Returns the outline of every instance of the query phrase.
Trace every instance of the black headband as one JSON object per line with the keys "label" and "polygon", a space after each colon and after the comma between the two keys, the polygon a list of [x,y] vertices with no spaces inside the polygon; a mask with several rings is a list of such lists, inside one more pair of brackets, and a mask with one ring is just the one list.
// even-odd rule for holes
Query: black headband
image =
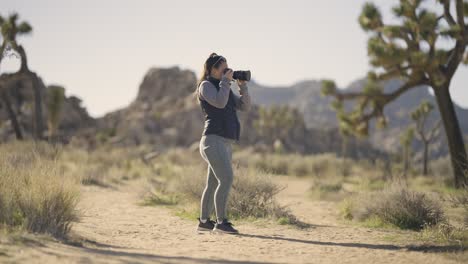
{"label": "black headband", "polygon": [[210,65],[212,65],[213,66],[217,64],[220,60],[222,60],[226,61],[226,58],[220,55],[216,55],[209,58],[209,60],[211,60],[217,57],[218,57],[214,63]]}

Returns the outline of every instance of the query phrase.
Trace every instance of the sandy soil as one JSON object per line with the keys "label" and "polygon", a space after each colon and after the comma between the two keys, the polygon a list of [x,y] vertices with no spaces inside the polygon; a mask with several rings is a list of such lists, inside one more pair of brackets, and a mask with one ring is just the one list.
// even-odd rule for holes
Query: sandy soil
{"label": "sandy soil", "polygon": [[308,179],[284,178],[278,177],[274,179],[287,188],[279,194],[280,202],[289,205],[293,213],[303,221],[312,224],[311,228],[304,230],[289,226],[275,224],[269,225],[260,225],[247,222],[243,223],[234,223],[242,234],[237,235],[221,234],[198,234],[195,230],[197,222],[175,216],[171,209],[160,206],[153,207],[137,205],[147,185],[144,180],[134,180],[115,188],[106,188],[95,186],[83,186],[82,199],[78,207],[83,213],[82,219],[73,225],[72,234],[75,242],[67,243],[51,240],[32,240],[21,245],[0,241],[0,263],[7,263],[212,263],[383,263],[460,263],[462,258],[466,261],[466,254],[440,253],[447,248],[441,247],[418,247],[386,238],[400,232],[395,230],[378,230],[347,225],[338,221],[336,215],[336,207],[332,202],[314,201],[306,198],[305,192],[309,186]]}

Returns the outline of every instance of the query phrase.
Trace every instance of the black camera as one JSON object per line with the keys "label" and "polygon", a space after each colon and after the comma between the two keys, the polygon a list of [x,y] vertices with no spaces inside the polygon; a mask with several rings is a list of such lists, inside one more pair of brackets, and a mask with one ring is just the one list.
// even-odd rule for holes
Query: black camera
{"label": "black camera", "polygon": [[[240,80],[250,81],[251,78],[251,74],[250,70],[244,71],[238,70],[240,71],[233,71],[233,79]],[[231,69],[230,68],[226,68],[223,73],[227,73],[226,72]]]}

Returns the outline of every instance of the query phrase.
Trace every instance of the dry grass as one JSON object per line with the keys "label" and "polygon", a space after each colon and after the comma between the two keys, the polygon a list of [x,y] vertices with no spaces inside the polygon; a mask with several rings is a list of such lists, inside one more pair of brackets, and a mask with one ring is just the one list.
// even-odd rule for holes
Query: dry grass
{"label": "dry grass", "polygon": [[[398,164],[387,167],[384,161],[378,160],[373,163],[365,160],[356,161],[346,160],[347,173],[342,175],[342,159],[331,153],[303,156],[296,154],[269,154],[252,152],[247,149],[240,149],[233,152],[233,162],[236,171],[237,181],[235,181],[230,203],[232,217],[238,217],[270,215],[274,215],[272,206],[266,211],[265,202],[276,195],[277,189],[269,184],[268,176],[275,174],[291,176],[310,177],[312,182],[310,192],[312,198],[321,200],[340,201],[347,200],[349,210],[355,202],[355,197],[384,191],[385,197],[379,197],[381,203],[376,204],[373,208],[367,206],[369,216],[365,217],[370,226],[396,225],[402,228],[421,229],[424,224],[432,225],[438,221],[436,214],[440,205],[432,204],[432,199],[428,198],[429,193],[453,193],[447,176],[433,176],[423,177],[415,173],[405,178],[396,175]],[[164,184],[168,185],[153,192],[154,203],[165,204],[171,204],[180,203],[180,200],[198,202],[205,184],[206,170],[205,163],[196,151],[178,150],[171,150],[159,158],[157,169],[160,175],[170,175],[162,178],[172,179]],[[387,185],[395,181],[405,183],[410,187],[399,192],[391,191]],[[439,161],[435,167],[434,171],[444,171],[445,162]],[[349,211],[343,214],[350,218],[357,217]]]}
{"label": "dry grass", "polygon": [[454,218],[460,216],[460,213],[456,213],[462,211],[461,216],[459,221],[463,223],[463,227],[468,230],[468,188],[465,188],[460,191],[456,193],[450,194],[449,194],[445,197],[445,201],[450,205],[450,212],[455,212],[453,216],[452,217]]}
{"label": "dry grass", "polygon": [[[370,226],[392,225],[411,229],[420,230],[425,225],[434,229],[438,224],[437,215],[438,207],[423,193],[434,192],[441,194],[450,194],[457,193],[450,186],[450,178],[441,174],[447,172],[447,160],[440,159],[434,163],[432,172],[438,174],[424,177],[414,173],[405,178],[398,177],[398,164],[394,164],[388,168],[383,161],[378,160],[374,163],[365,160],[357,161],[346,160],[347,172],[345,176],[341,175],[343,162],[339,157],[331,153],[303,156],[296,154],[269,154],[252,152],[247,149],[240,149],[233,152],[233,162],[236,177],[230,195],[229,206],[230,218],[273,218],[282,223],[298,223],[297,219],[289,213],[288,209],[278,205],[274,198],[281,188],[272,183],[270,176],[274,174],[304,177],[310,177],[312,182],[311,194],[313,198],[336,201],[345,200],[342,204],[343,215],[348,219],[359,218]],[[149,163],[141,159],[145,149],[122,149],[108,148],[89,153],[81,150],[67,151],[64,155],[64,166],[67,172],[80,176],[85,184],[105,185],[140,177],[147,177],[155,182],[155,188],[146,196],[145,204],[178,205],[186,209],[190,208],[187,215],[194,219],[198,214],[198,205],[206,179],[206,164],[201,158],[198,152],[182,148],[172,148],[159,155]],[[361,201],[357,202],[358,197],[369,195],[377,191],[385,193],[372,208]],[[411,190],[390,191],[387,185],[393,181],[405,181]]]}
{"label": "dry grass", "polygon": [[468,248],[468,231],[467,227],[457,227],[445,221],[433,226],[427,226],[418,234],[418,238],[423,241],[429,243],[434,243],[459,246],[462,250]]}
{"label": "dry grass", "polygon": [[427,194],[413,191],[399,185],[393,185],[381,191],[372,193],[363,194],[353,200],[347,199],[342,208],[342,215],[347,219],[354,219],[360,221],[376,221],[381,223],[395,226],[402,229],[420,230],[427,226],[434,226],[442,222],[446,221],[445,215],[441,204],[434,199],[429,197]]}
{"label": "dry grass", "polygon": [[[198,216],[199,205],[202,193],[206,183],[206,164],[200,157],[196,157],[197,153],[181,152],[177,150],[173,150],[158,158],[158,181],[154,184],[154,188],[147,194],[144,204],[163,205],[171,205],[180,204],[184,213],[179,215],[187,217],[192,219]],[[278,204],[275,197],[282,188],[273,182],[269,173],[253,168],[245,168],[238,165],[234,165],[234,180],[228,200],[228,217],[232,219],[251,218],[256,218],[273,219],[282,224],[290,224],[305,228],[307,225],[299,221],[295,216],[290,213],[289,209]],[[180,161],[185,161],[183,165]]]}
{"label": "dry grass", "polygon": [[324,178],[326,179],[314,178],[312,180],[312,184],[309,190],[309,193],[311,198],[319,200],[336,201],[342,200],[346,196],[350,194],[344,188],[344,179],[339,177]]}
{"label": "dry grass", "polygon": [[0,225],[12,229],[23,229],[33,232],[48,233],[58,237],[65,236],[70,229],[70,224],[78,218],[75,208],[79,197],[79,179],[64,174],[59,157],[61,147],[53,147],[43,142],[13,142],[0,145]]}
{"label": "dry grass", "polygon": [[247,151],[239,151],[234,154],[233,161],[240,164],[245,167],[254,168],[273,174],[284,175],[292,175],[301,177],[305,176],[318,177],[325,177],[339,174],[342,162],[335,154],[330,153],[314,155],[287,154],[263,153],[254,153]]}
{"label": "dry grass", "polygon": [[120,148],[104,146],[96,150],[89,152],[83,149],[77,148],[70,146],[65,146],[61,156],[62,165],[66,173],[72,175],[81,179],[82,184],[87,185],[97,185],[103,187],[107,187],[113,184],[120,184],[125,181],[142,177],[150,176],[155,173],[153,167],[145,163],[143,159],[143,153],[147,151],[143,145],[141,148]]}

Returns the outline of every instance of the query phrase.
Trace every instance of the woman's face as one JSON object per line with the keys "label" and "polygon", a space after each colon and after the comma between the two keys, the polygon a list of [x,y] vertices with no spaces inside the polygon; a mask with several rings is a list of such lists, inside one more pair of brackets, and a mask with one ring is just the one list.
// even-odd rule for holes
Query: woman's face
{"label": "woman's face", "polygon": [[227,62],[222,61],[218,68],[214,68],[214,66],[211,70],[211,76],[212,76],[217,79],[221,79],[225,69],[229,67],[228,66]]}

